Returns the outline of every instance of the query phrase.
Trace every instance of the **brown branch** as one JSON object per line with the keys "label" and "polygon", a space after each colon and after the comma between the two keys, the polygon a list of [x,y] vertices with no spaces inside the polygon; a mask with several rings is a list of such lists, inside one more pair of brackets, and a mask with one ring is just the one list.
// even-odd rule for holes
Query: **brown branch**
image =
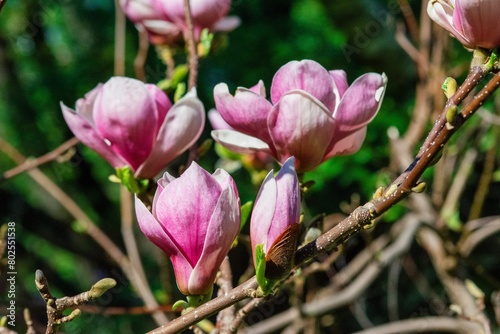
{"label": "brown branch", "polygon": [[76,137],[73,137],[52,151],[44,155],[34,159],[23,159],[24,157],[18,160],[24,160],[24,162],[13,168],[3,173],[2,177],[3,181],[10,178],[22,173],[38,167],[49,162],[56,160],[60,162],[67,159],[69,157],[64,157],[64,159],[61,159],[61,156],[65,155],[64,153],[74,146],[80,142]]}
{"label": "brown branch", "polygon": [[57,332],[61,324],[71,321],[82,313],[79,309],[75,309],[68,315],[64,317],[63,313],[67,308],[73,308],[77,306],[94,300],[100,297],[107,291],[116,285],[116,281],[110,278],[106,278],[99,281],[92,286],[90,290],[71,297],[56,298],[51,294],[46,277],[41,270],[37,270],[35,276],[35,281],[36,287],[42,297],[46,303],[46,308],[48,320],[46,334],[53,334]]}
{"label": "brown branch", "polygon": [[[230,293],[233,288],[232,283],[232,274],[230,265],[229,258],[226,256],[220,267],[220,273],[217,279],[217,284],[219,287],[218,296],[222,296],[226,294]],[[213,334],[227,334],[231,333],[231,326],[234,321],[236,309],[233,305],[219,312],[216,325],[217,329]]]}
{"label": "brown branch", "polygon": [[184,0],[184,9],[186,24],[186,29],[184,33],[184,37],[187,43],[188,49],[189,76],[188,86],[188,90],[190,90],[195,87],[196,87],[198,74],[198,65],[199,61],[197,52],[196,43],[194,32],[194,28],[192,14],[189,0]]}

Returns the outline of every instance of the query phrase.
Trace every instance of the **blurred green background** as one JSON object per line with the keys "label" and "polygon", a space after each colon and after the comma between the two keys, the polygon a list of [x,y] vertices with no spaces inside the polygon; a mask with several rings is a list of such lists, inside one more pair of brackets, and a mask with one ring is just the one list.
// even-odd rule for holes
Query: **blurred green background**
{"label": "blurred green background", "polygon": [[[370,125],[364,146],[356,155],[332,159],[305,177],[317,182],[308,196],[307,202],[312,215],[339,212],[342,201],[349,202],[352,194],[359,194],[362,202],[369,199],[374,190],[388,181],[385,169],[390,161],[386,130],[393,125],[402,132],[406,129],[414,102],[416,75],[413,63],[394,40],[396,22],[402,22],[401,12],[394,10],[396,1],[368,0],[332,1],[322,0],[234,0],[231,14],[241,17],[242,25],[219,40],[211,55],[200,62],[198,93],[207,110],[214,106],[212,91],[217,82],[226,82],[232,91],[238,86],[251,87],[261,78],[269,89],[273,74],[289,60],[313,59],[328,69],[345,69],[350,82],[365,72],[385,72],[389,79],[388,87],[382,107],[377,117]],[[114,6],[111,1],[91,0],[9,0],[0,15],[0,135],[27,157],[36,157],[50,151],[72,136],[62,117],[59,105],[60,100],[72,108],[76,100],[101,82],[106,82],[113,74],[114,30]],[[119,269],[87,235],[81,233],[69,214],[27,175],[23,174],[0,183],[0,224],[12,221],[16,222],[17,291],[17,307],[29,307],[36,322],[44,325],[44,303],[35,289],[34,275],[36,268],[44,271],[56,296],[71,295],[86,290],[101,277],[113,277],[118,280],[118,287],[111,297],[96,305],[128,307],[142,305]],[[61,164],[52,161],[40,169],[71,196],[100,227],[122,248],[119,209],[119,187],[107,180],[113,169],[95,153],[79,144],[77,154],[70,160]],[[139,333],[156,327],[148,315],[103,316],[86,313],[74,322],[63,327],[66,333]],[[165,300],[157,262],[158,253],[139,232],[138,239],[150,282],[159,301]],[[134,25],[127,21],[126,50],[126,75],[134,77],[133,62],[137,49],[138,38]],[[164,76],[165,68],[157,58],[154,48],[150,48],[146,70],[148,82],[156,83]],[[249,175],[242,169],[234,173],[243,201],[254,199],[256,191],[249,183]],[[456,57],[450,67],[460,64],[469,55],[454,41],[449,54]],[[218,159],[212,149],[200,162],[206,168],[211,170]],[[16,165],[4,154],[0,153],[0,170],[4,172]],[[4,313],[5,282],[0,280],[0,315]],[[354,320],[342,324],[344,332],[360,329]],[[360,32],[367,28],[371,35],[359,44]],[[420,13],[420,1],[410,1],[416,14]],[[397,218],[400,208],[387,216],[389,221]],[[209,124],[199,143],[209,137]],[[23,332],[23,321],[19,317],[17,331]],[[234,254],[245,254],[241,249]]]}

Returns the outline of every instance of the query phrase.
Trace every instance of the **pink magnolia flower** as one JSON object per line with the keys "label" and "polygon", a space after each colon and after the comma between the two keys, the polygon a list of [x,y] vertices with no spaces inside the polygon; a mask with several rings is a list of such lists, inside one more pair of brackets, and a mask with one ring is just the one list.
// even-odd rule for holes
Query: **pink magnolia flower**
{"label": "pink magnolia flower", "polygon": [[136,197],[136,213],[139,225],[143,233],[157,246],[170,256],[173,266],[178,287],[181,292],[186,295],[205,295],[211,291],[218,269],[237,235],[240,227],[240,202],[235,183],[228,173],[220,169],[211,175],[194,162],[189,168],[177,179],[167,173],[158,181],[158,187],[153,201],[152,212]]}
{"label": "pink magnolia flower", "polygon": [[294,158],[292,157],[285,162],[275,178],[272,170],[269,172],[262,185],[257,196],[252,213],[250,224],[250,234],[254,260],[254,265],[256,262],[256,254],[255,250],[257,245],[262,244],[264,252],[266,255],[266,277],[273,279],[284,278],[281,276],[289,273],[293,265],[293,255],[297,246],[298,237],[300,232],[300,192],[298,179],[294,167]]}
{"label": "pink magnolia flower", "polygon": [[129,166],[135,173],[135,177],[142,178],[152,178],[164,169],[168,164],[196,141],[199,137],[203,129],[205,120],[205,113],[203,105],[196,95],[196,89],[190,92],[176,103],[172,105],[168,98],[156,85],[146,84],[134,79],[122,77],[113,77],[104,84],[100,84],[76,102],[76,111],[61,103],[64,118],[72,132],[81,142],[97,152],[115,168]]}
{"label": "pink magnolia flower", "polygon": [[[150,41],[155,44],[169,44],[174,42],[181,38],[186,26],[184,12],[184,0],[120,0],[121,6],[128,17],[137,25],[138,29],[145,29],[148,33]],[[199,39],[202,29],[207,28],[211,31],[230,31],[237,27],[240,23],[239,18],[232,16],[226,17],[231,5],[231,0],[191,0],[190,4],[193,20],[195,38]]]}
{"label": "pink magnolia flower", "polygon": [[427,10],[430,17],[438,24],[447,30],[453,35],[467,48],[472,49],[479,47],[490,49],[500,46],[500,31],[498,28],[498,17],[500,13],[500,1],[496,0],[431,0],[428,4]]}
{"label": "pink magnolia flower", "polygon": [[345,72],[341,70],[328,71],[312,60],[290,61],[278,70],[273,79],[271,87],[271,103],[266,98],[264,84],[261,82],[250,89],[238,88],[233,97],[225,83],[218,84],[214,89],[214,97],[217,109],[225,121],[237,131],[221,130],[212,131],[212,137],[227,148],[239,153],[262,151],[270,153],[282,164],[291,156],[295,156],[295,166],[298,172],[310,171],[326,160],[334,156],[355,153],[360,147],[365,138],[367,125],[375,116],[379,109],[388,80],[384,74],[368,73],[356,79],[352,85],[348,85]]}

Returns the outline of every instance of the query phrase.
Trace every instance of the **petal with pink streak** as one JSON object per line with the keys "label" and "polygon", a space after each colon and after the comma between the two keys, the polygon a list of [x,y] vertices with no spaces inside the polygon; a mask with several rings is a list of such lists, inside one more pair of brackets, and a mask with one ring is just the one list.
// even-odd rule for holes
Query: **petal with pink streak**
{"label": "petal with pink streak", "polygon": [[260,151],[272,154],[269,145],[257,138],[250,136],[244,134],[237,131],[231,130],[215,130],[211,132],[212,138],[226,148],[234,152],[242,154],[248,154],[258,152]]}
{"label": "petal with pink streak", "polygon": [[315,61],[309,60],[303,60],[301,61],[292,61],[284,65],[278,70],[273,79],[271,87],[271,99],[273,104],[277,104],[283,95],[293,90],[304,90],[316,98],[324,104],[326,108],[333,112],[336,103],[334,91],[334,83],[331,76],[328,71]]}
{"label": "petal with pink streak", "polygon": [[157,134],[159,130],[164,121],[165,117],[167,113],[171,108],[172,104],[167,95],[157,86],[153,84],[146,84],[146,86],[150,92],[154,99],[157,107],[158,117],[158,127],[156,132]]}
{"label": "petal with pink streak", "polygon": [[210,109],[207,115],[211,125],[214,130],[231,130],[233,129],[222,117],[218,112],[216,109]]}
{"label": "petal with pink streak", "polygon": [[191,275],[189,282],[189,292],[194,295],[205,294],[210,291],[221,263],[231,248],[232,244],[238,233],[240,224],[240,207],[238,197],[234,192],[234,188],[230,184],[223,190],[215,207],[208,226],[206,237],[203,244],[203,250],[199,259]]}
{"label": "petal with pink streak", "polygon": [[455,28],[461,31],[463,35],[473,45],[488,49],[492,49],[500,46],[500,32],[498,28],[498,16],[500,12],[500,2],[497,0],[457,0],[455,4],[455,9],[453,13],[453,19]]}
{"label": "petal with pink streak", "polygon": [[205,112],[204,107],[200,100],[196,97],[196,91],[192,91],[173,105],[168,113],[160,130],[151,153],[137,171],[136,176],[144,178],[151,178],[158,174],[163,169],[174,159],[181,154],[195,142],[202,133],[205,122]]}
{"label": "petal with pink streak", "polygon": [[277,185],[273,174],[273,170],[271,170],[263,181],[258,194],[256,198],[251,217],[250,228],[250,235],[254,260],[255,265],[255,249],[258,244],[263,244],[265,253],[272,244],[272,243],[268,241],[268,235],[272,224],[277,202]]}
{"label": "petal with pink streak", "polygon": [[215,206],[220,196],[222,190],[218,182],[207,172],[194,162],[193,162],[189,168],[178,178],[169,183],[157,199],[156,204],[155,216],[189,262],[194,267],[198,261],[203,249],[203,242],[206,236],[207,228]]}
{"label": "petal with pink streak", "polygon": [[228,87],[225,83],[220,83],[214,87],[214,98],[217,110],[225,121],[236,130],[246,134],[260,139],[265,142],[270,143],[269,132],[267,128],[267,117],[272,107],[271,103],[262,96],[248,89],[242,88],[238,88],[234,96],[230,94]]}
{"label": "petal with pink streak", "polygon": [[347,133],[355,131],[365,126],[374,118],[378,111],[382,102],[387,83],[387,78],[384,74],[380,75],[375,73],[369,73],[363,75],[354,81],[354,83],[348,88],[343,97],[334,116],[336,123],[336,130]]}
{"label": "petal with pink streak", "polygon": [[154,196],[152,204],[152,209],[153,215],[156,211],[156,204],[158,199],[163,191],[168,185],[171,182],[176,179],[175,177],[171,175],[167,172],[165,172],[163,176],[157,181],[157,189]]}
{"label": "petal with pink streak", "polygon": [[63,116],[68,126],[76,137],[84,144],[95,151],[111,164],[114,168],[126,166],[128,164],[110,148],[87,119],[81,115],[65,105],[61,102],[61,107],[63,114]]}
{"label": "petal with pink streak", "polygon": [[151,152],[156,134],[152,129],[156,129],[158,117],[155,102],[148,90],[145,84],[138,80],[121,77],[114,77],[105,83],[96,99],[94,106],[94,115],[95,125],[101,136],[108,140],[115,151],[123,157],[131,166],[135,171],[144,162]]}
{"label": "petal with pink streak", "polygon": [[340,135],[338,136],[334,136],[333,145],[332,147],[324,157],[323,162],[334,156],[348,155],[357,152],[360,148],[365,138],[367,130],[367,127],[364,127],[349,135],[345,136]]}
{"label": "petal with pink streak", "polygon": [[349,86],[348,84],[346,71],[342,70],[333,70],[329,72],[333,79],[335,84],[334,87],[334,92],[336,96],[336,99],[337,103],[341,101],[341,99],[345,93]]}
{"label": "petal with pink streak", "polygon": [[279,161],[282,163],[292,155],[296,158],[295,164],[298,171],[302,172],[311,170],[318,166],[322,159],[331,140],[335,126],[335,122],[330,113],[320,101],[303,91],[296,90],[283,95],[279,103],[275,105],[270,114],[268,125],[272,132],[271,134],[276,151],[279,156]]}
{"label": "petal with pink streak", "polygon": [[453,22],[454,10],[452,6],[448,3],[441,1],[429,1],[427,7],[427,11],[432,20],[447,30],[459,40],[462,44],[468,48],[476,48],[462,33],[462,28],[458,26],[456,28]]}
{"label": "petal with pink streak", "polygon": [[275,208],[271,226],[268,233],[266,251],[274,244],[276,240],[290,225],[299,223],[300,215],[300,192],[298,179],[294,167],[295,162],[293,157],[290,157],[283,165],[276,177],[276,206]]}

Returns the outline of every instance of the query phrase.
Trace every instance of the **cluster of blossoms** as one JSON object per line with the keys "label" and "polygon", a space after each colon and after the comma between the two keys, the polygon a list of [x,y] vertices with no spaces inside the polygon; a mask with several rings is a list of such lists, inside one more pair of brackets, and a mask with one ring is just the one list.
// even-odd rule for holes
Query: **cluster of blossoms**
{"label": "cluster of blossoms", "polygon": [[[148,33],[149,39],[153,44],[171,44],[180,40],[187,29],[186,22],[184,4],[184,0],[120,0],[120,5],[126,14],[136,25],[139,30],[144,30]],[[193,21],[193,25],[195,37],[198,41],[202,30],[206,28],[212,31],[230,31],[237,27],[240,23],[239,18],[231,16],[226,16],[231,6],[231,0],[191,0],[190,4]]]}
{"label": "cluster of blossoms", "polygon": [[[273,157],[283,166],[275,178],[272,170],[266,177],[258,194],[251,217],[250,232],[254,263],[265,261],[265,278],[279,280],[286,276],[293,266],[293,255],[300,230],[300,193],[297,173],[309,172],[331,157],[355,153],[364,141],[367,126],[379,111],[388,80],[384,74],[369,73],[360,76],[349,86],[344,70],[328,71],[312,60],[291,61],[278,70],[272,81],[269,101],[262,81],[250,88],[238,88],[233,96],[225,83],[218,84],[214,89],[216,109],[211,117],[216,129],[212,133],[213,138],[228,149],[245,154],[264,154],[263,160]],[[96,151],[115,168],[129,168],[136,178],[152,179],[199,138],[205,124],[205,110],[194,89],[174,104],[157,86],[122,77],[115,77],[99,85],[76,103],[75,111],[61,104],[64,117],[72,132],[85,144]],[[218,169],[212,175],[193,162],[178,179],[167,172],[158,180],[151,211],[136,196],[136,213],[140,228],[151,241],[171,257],[179,290],[186,295],[210,295],[218,269],[238,234],[240,227],[240,201],[235,182],[225,170]],[[500,45],[500,30],[493,29],[500,2],[492,0],[431,0],[428,7],[429,15],[438,23],[447,29],[467,48],[494,48]],[[139,27],[147,30],[153,42],[164,43],[178,39],[186,28],[183,0],[120,0],[121,5],[127,14]],[[230,6],[230,0],[192,0],[191,4],[196,36],[205,28],[214,29],[235,27],[235,20],[225,18]]]}

